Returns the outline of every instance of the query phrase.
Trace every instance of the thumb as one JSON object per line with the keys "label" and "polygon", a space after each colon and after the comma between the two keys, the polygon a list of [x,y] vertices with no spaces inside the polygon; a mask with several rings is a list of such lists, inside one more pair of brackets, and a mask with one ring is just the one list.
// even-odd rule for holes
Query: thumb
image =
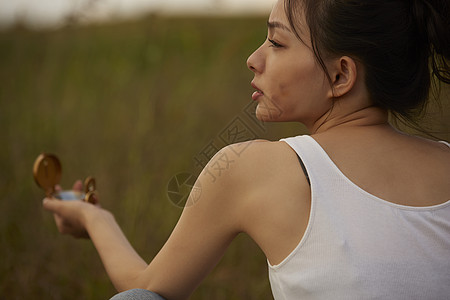
{"label": "thumb", "polygon": [[53,198],[44,198],[43,201],[43,205],[44,209],[54,213],[58,212],[58,211],[61,206],[61,205],[60,201]]}

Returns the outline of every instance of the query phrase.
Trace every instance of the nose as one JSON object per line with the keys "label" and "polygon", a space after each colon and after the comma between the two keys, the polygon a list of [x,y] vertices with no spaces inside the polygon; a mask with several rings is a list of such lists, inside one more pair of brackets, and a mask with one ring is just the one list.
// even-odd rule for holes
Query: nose
{"label": "nose", "polygon": [[247,65],[250,70],[255,73],[262,73],[264,69],[264,59],[263,54],[261,50],[262,46],[256,50],[256,51],[251,54],[247,60]]}

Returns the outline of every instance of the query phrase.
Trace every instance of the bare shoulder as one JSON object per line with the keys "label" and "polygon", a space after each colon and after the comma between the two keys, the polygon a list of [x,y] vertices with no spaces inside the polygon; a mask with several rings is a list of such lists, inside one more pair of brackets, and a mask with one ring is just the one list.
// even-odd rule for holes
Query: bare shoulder
{"label": "bare shoulder", "polygon": [[[310,208],[310,188],[295,153],[286,143],[278,141],[274,142],[258,140],[243,143],[230,145],[221,150],[210,162],[209,167],[211,171],[216,170],[216,179],[229,195],[229,199],[233,204],[233,210],[239,214],[240,226],[240,231],[249,234],[261,248],[271,263],[278,263],[292,251],[301,239],[308,223]],[[222,169],[220,178],[217,170],[220,164]]]}
{"label": "bare shoulder", "polygon": [[255,140],[229,145],[220,150],[211,160],[206,168],[208,172],[212,172],[211,179],[213,174],[216,179],[223,176],[234,177],[240,182],[252,185],[251,183],[256,179],[265,181],[271,178],[283,176],[287,169],[298,170],[298,161],[295,152],[284,142],[278,141]]}
{"label": "bare shoulder", "polygon": [[441,158],[443,158],[450,159],[450,145],[448,142],[444,141],[434,141],[426,139],[420,138],[414,138],[415,143],[420,147],[419,150],[432,156],[437,155]]}
{"label": "bare shoulder", "polygon": [[295,153],[284,142],[274,142],[263,140],[254,140],[230,145],[221,149],[210,161],[203,170],[200,178],[203,184],[217,183],[222,187],[233,187],[227,194],[237,194],[241,196],[231,198],[235,199],[253,192],[257,189],[260,190],[263,186],[267,187],[269,182],[276,182],[278,178],[284,174],[283,169],[291,165],[295,157]]}

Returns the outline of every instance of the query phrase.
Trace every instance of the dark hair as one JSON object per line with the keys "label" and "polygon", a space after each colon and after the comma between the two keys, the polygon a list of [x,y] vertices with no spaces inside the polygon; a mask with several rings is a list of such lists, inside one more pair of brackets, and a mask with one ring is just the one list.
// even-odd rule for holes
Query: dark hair
{"label": "dark hair", "polygon": [[450,84],[450,69],[447,61],[450,57],[450,9],[449,0],[285,0],[285,10],[292,28],[300,40],[297,18],[304,13],[310,32],[312,47],[317,60],[330,81],[324,59],[337,56],[347,55],[361,62],[365,69],[365,82],[371,99],[376,106],[386,109],[397,116],[412,120],[415,113],[423,109],[429,94],[432,74],[442,82]]}

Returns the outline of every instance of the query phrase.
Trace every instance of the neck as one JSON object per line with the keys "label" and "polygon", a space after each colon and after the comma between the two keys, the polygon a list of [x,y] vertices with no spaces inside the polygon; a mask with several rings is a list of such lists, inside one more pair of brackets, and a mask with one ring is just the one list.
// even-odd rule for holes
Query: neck
{"label": "neck", "polygon": [[383,109],[369,105],[362,107],[351,109],[346,109],[337,102],[331,109],[308,128],[311,134],[318,134],[332,129],[368,126],[383,126],[388,124],[388,112]]}

